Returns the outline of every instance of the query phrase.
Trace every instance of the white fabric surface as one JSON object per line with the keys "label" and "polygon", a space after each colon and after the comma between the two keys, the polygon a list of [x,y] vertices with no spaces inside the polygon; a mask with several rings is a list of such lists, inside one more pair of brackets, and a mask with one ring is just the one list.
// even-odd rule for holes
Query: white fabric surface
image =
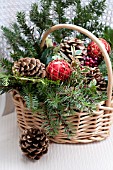
{"label": "white fabric surface", "polygon": [[49,150],[47,154],[42,157],[39,161],[31,161],[24,157],[20,149],[19,144],[19,132],[17,126],[16,118],[16,114],[15,112],[4,117],[0,117],[0,170],[113,170],[113,125],[112,127],[110,137],[109,137],[105,140],[100,142],[88,144],[75,144],[71,145],[69,144],[52,144],[49,146]]}
{"label": "white fabric surface", "polygon": [[2,94],[4,95],[0,95],[0,117],[2,115],[5,109],[6,99],[6,94]]}
{"label": "white fabric surface", "polygon": [[[3,26],[8,26],[9,28],[10,23],[11,23],[16,20],[16,15],[17,11],[24,11],[22,10],[26,11],[26,13],[29,11],[31,4],[36,2],[38,3],[41,1],[39,0],[0,0],[0,28],[3,24]],[[113,9],[112,11],[113,7],[113,0],[106,0],[107,8],[105,11],[105,15],[104,13],[101,19],[101,21],[107,25],[111,25],[109,26],[113,27]],[[3,56],[7,57],[9,53],[7,52],[6,43],[2,36],[1,37],[2,33],[0,29],[0,57]],[[82,0],[82,4],[84,5],[85,4],[89,4],[87,3],[91,0]],[[8,99],[9,104],[11,104],[12,106],[12,110],[14,106],[13,107],[12,103],[11,99]],[[4,100],[0,98],[0,102],[2,103],[6,100],[4,98]],[[6,109],[5,107],[6,111],[9,106],[8,104],[7,108]],[[72,12],[73,11],[69,12],[72,13]],[[4,110],[3,107],[2,110]]]}

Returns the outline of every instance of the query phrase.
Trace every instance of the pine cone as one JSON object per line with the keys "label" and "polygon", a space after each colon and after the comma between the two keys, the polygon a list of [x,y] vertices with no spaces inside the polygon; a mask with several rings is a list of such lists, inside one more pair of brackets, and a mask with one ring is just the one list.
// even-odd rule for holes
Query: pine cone
{"label": "pine cone", "polygon": [[97,82],[97,86],[96,84],[98,90],[103,91],[105,91],[107,87],[107,84],[103,76],[102,75],[102,74],[99,69],[98,67],[93,67],[95,68],[90,68],[90,71],[86,74],[87,80],[87,84],[89,84],[91,80],[92,81],[94,78]]}
{"label": "pine cone", "polygon": [[[60,51],[66,55],[69,59],[70,63],[71,62],[77,58],[78,58],[82,65],[82,61],[84,61],[83,56],[86,56],[87,54],[87,50],[84,44],[84,41],[79,40],[81,39],[67,37],[67,38],[62,41],[60,45]],[[72,48],[74,48],[76,55],[76,57],[75,55],[73,59],[73,55]]]}
{"label": "pine cone", "polygon": [[27,58],[21,58],[17,61],[15,61],[13,67],[12,66],[12,71],[14,75],[17,74],[23,76],[37,76],[43,78],[46,76],[45,65],[42,63],[41,63],[39,59],[31,58],[25,57]]}
{"label": "pine cone", "polygon": [[24,130],[23,134],[21,135],[20,142],[19,141],[21,149],[25,156],[26,155],[28,158],[36,160],[40,159],[40,158],[42,155],[47,153],[48,149],[49,141],[47,137],[45,132],[42,130],[34,128],[32,128]]}

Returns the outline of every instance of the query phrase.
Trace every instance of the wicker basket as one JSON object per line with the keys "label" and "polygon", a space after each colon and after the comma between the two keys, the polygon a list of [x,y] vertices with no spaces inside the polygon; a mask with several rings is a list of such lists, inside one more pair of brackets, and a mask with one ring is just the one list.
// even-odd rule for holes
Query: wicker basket
{"label": "wicker basket", "polygon": [[[50,137],[50,140],[57,143],[85,143],[97,141],[101,141],[109,136],[110,126],[112,122],[113,107],[112,90],[113,81],[112,78],[112,69],[110,60],[108,55],[103,45],[98,38],[93,35],[92,33],[85,29],[75,25],[67,24],[59,24],[52,27],[47,31],[44,34],[42,40],[41,47],[43,47],[45,40],[49,33],[53,32],[53,31],[58,29],[65,28],[75,30],[80,32],[84,34],[97,43],[97,44],[102,52],[107,67],[108,75],[108,82],[107,93],[108,99],[109,100],[98,103],[97,109],[92,115],[88,115],[90,114],[84,112],[84,113],[77,112],[73,115],[69,116],[67,116],[66,121],[70,121],[76,129],[72,136],[68,138],[64,131],[64,128],[62,124],[59,129],[59,134],[53,138]],[[41,127],[42,123],[45,121],[42,117],[40,113],[34,114],[29,110],[27,108],[25,102],[18,92],[16,91],[17,90],[13,91],[13,100],[16,107],[18,125],[21,130],[25,129],[29,127]]]}

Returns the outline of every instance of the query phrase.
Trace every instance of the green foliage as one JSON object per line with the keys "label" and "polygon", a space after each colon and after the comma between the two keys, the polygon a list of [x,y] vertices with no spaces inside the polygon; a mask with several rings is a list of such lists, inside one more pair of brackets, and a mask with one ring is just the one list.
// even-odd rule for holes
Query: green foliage
{"label": "green foliage", "polygon": [[[12,24],[12,30],[8,28],[4,27],[2,27],[3,33],[6,38],[8,41],[8,42],[13,50],[13,53],[12,51],[11,56],[13,59],[15,61],[22,57],[37,57],[37,52],[35,48],[35,42],[32,40],[33,41],[29,40],[25,40],[25,36],[27,35],[22,36],[21,30],[18,24],[17,23],[13,23],[15,24]],[[38,49],[38,46],[37,47]]]}
{"label": "green foliage", "polygon": [[52,25],[52,21],[49,16],[50,16],[50,12],[51,2],[50,0],[45,0],[47,1],[42,0],[41,3],[41,7],[42,7],[40,11],[38,5],[39,4],[34,3],[31,7],[30,13],[30,17],[31,21],[35,24],[40,35],[41,38],[41,35],[45,29],[47,29]]}
{"label": "green foliage", "polygon": [[[104,30],[102,32],[102,38],[104,38],[110,45],[111,49],[111,53],[109,55],[112,67],[113,70],[113,37],[112,39],[113,35],[113,29],[111,27],[107,26],[106,26]],[[103,75],[106,79],[107,81],[107,70],[106,66],[105,61],[101,61],[103,62],[99,65],[99,68]]]}
{"label": "green foliage", "polygon": [[103,101],[101,100],[106,100],[106,93],[104,92],[98,92],[96,88],[96,81],[93,80],[89,85],[85,84],[85,82],[87,82],[85,74],[88,70],[86,67],[82,72],[79,67],[76,67],[76,71],[71,75],[70,79],[65,82],[56,81],[48,80],[47,78],[43,79],[39,79],[34,77],[32,78],[33,77],[4,76],[4,78],[2,74],[2,81],[6,82],[7,80],[9,84],[3,84],[6,86],[12,85],[12,89],[16,89],[15,86],[15,82],[17,82],[16,87],[18,87],[18,90],[23,97],[26,102],[28,108],[33,111],[34,115],[38,112],[42,113],[42,117],[46,120],[44,124],[43,123],[44,128],[46,125],[47,134],[48,132],[50,136],[53,136],[57,134],[61,123],[64,127],[66,133],[71,135],[75,129],[73,129],[72,125],[66,121],[66,115],[72,115],[77,113],[75,112],[86,112],[93,115],[93,110],[95,110],[98,102]]}
{"label": "green foliage", "polygon": [[113,29],[110,27],[108,27],[106,26],[102,33],[102,36],[105,40],[106,38],[106,41],[110,43],[111,48],[113,51]]}
{"label": "green foliage", "polygon": [[8,71],[4,73],[7,74],[5,73],[9,72],[11,73],[12,71],[12,67],[13,63],[5,58],[1,58],[0,61],[0,71]]}
{"label": "green foliage", "polygon": [[[26,56],[39,58],[41,54],[40,47],[40,43],[43,32],[49,28],[53,25],[63,23],[69,23],[78,25],[87,29],[92,32],[96,35],[100,34],[102,30],[105,26],[99,21],[99,17],[103,14],[105,7],[105,0],[98,1],[96,0],[91,0],[89,4],[84,6],[82,5],[80,0],[73,1],[67,0],[68,1],[58,0],[53,1],[51,0],[42,0],[41,3],[41,11],[39,8],[37,3],[32,4],[29,13],[30,17],[30,21],[35,25],[32,27],[29,25],[27,21],[25,12],[18,12],[16,16],[17,20],[16,22],[11,24],[11,28],[9,28],[2,26],[3,33],[7,40],[10,45],[11,49],[13,49],[13,53],[11,55],[14,61],[22,57],[26,57]],[[71,35],[71,31],[70,31],[66,29],[62,29],[58,30],[53,33],[56,42],[60,42],[64,37]],[[73,19],[70,19],[66,14],[65,16],[65,11],[69,9],[71,7],[75,13],[73,17]]]}
{"label": "green foliage", "polygon": [[104,92],[98,92],[96,88],[96,81],[92,81],[87,86],[87,80],[85,75],[88,70],[89,70],[86,66],[82,71],[78,65],[75,65],[75,70],[72,74],[70,78],[65,82],[55,81],[50,80],[46,79],[48,78],[42,79],[35,77],[21,77],[3,73],[0,74],[0,89],[2,94],[3,88],[7,89],[6,91],[15,89],[19,91],[19,92],[26,102],[27,107],[35,113],[40,112],[46,121],[42,126],[46,126],[47,133],[52,136],[57,134],[58,133],[60,124],[62,124],[64,127],[66,133],[71,135],[75,129],[73,129],[72,125],[66,121],[66,115],[72,115],[77,113],[75,112],[86,112],[90,114],[93,114],[93,110],[97,109],[96,108],[97,103],[98,103],[103,100],[106,100],[106,93]]}
{"label": "green foliage", "polygon": [[[107,81],[107,75],[108,77],[107,70],[106,66],[105,61],[101,61],[103,62],[99,65],[99,68],[101,72],[106,79]],[[112,71],[113,69],[113,53],[112,51],[110,55],[109,55],[112,67]]]}
{"label": "green foliage", "polygon": [[53,47],[48,47],[50,48],[45,49],[41,56],[40,61],[47,65],[48,65],[49,62],[52,61],[53,51]]}
{"label": "green foliage", "polygon": [[98,1],[96,0],[91,0],[88,5],[85,5],[84,8],[81,4],[81,0],[76,0],[78,1],[74,1],[74,10],[76,14],[75,15],[74,19],[72,21],[73,24],[81,26],[81,27],[85,28],[96,35],[97,36],[101,35],[102,31],[103,29],[104,31],[105,26],[106,25],[104,25],[99,21],[99,17],[103,14],[106,7],[105,2],[107,1],[105,0]]}

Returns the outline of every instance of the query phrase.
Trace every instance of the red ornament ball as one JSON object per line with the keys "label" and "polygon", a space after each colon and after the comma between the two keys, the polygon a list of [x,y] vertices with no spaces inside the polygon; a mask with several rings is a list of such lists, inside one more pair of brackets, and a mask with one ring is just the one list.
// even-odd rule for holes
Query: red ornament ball
{"label": "red ornament ball", "polygon": [[[102,53],[100,49],[97,44],[93,41],[91,41],[88,45],[87,50],[87,54],[91,57],[93,58],[98,57],[102,57]],[[107,49],[108,55],[110,53],[111,49],[110,45],[109,44],[105,39],[101,38],[98,39],[103,43],[103,46],[104,44],[106,51]]]}
{"label": "red ornament ball", "polygon": [[46,69],[47,75],[48,78],[55,81],[58,80],[64,81],[68,79],[70,76],[72,72],[72,70],[70,64],[64,60],[58,59],[51,61],[47,67]]}

